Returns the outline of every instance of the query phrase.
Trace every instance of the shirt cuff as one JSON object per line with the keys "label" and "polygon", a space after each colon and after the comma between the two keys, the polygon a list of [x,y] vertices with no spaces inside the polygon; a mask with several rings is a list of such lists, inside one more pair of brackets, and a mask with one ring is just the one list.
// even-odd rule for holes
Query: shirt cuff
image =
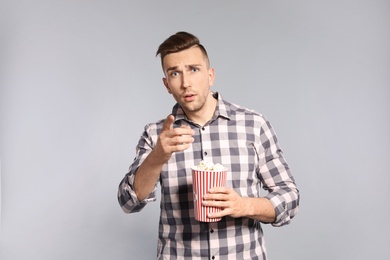
{"label": "shirt cuff", "polygon": [[286,207],[286,203],[283,197],[283,196],[276,194],[267,194],[269,195],[265,196],[270,201],[273,206],[275,210],[276,217],[274,222],[270,224],[273,226],[278,227],[291,223],[290,222],[290,217],[288,211]]}
{"label": "shirt cuff", "polygon": [[133,187],[135,176],[136,175],[131,175],[128,177],[129,183],[124,189],[129,193],[129,194],[132,200],[135,205],[142,205],[146,204],[150,202],[156,201],[155,190],[156,192],[157,186],[157,182],[153,190],[146,198],[141,201],[139,201],[137,196],[134,190],[134,185]]}

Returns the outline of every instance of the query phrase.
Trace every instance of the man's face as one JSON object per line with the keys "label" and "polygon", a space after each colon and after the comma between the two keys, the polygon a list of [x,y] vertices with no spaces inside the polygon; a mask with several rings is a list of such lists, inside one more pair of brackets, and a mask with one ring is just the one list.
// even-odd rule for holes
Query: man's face
{"label": "man's face", "polygon": [[199,47],[193,47],[186,50],[166,55],[163,60],[163,68],[165,76],[163,79],[164,84],[170,94],[172,94],[177,103],[182,107],[184,111],[189,117],[193,114],[198,114],[204,112],[208,109],[211,109],[211,101],[210,88],[214,82],[214,70],[210,68],[207,61]]}

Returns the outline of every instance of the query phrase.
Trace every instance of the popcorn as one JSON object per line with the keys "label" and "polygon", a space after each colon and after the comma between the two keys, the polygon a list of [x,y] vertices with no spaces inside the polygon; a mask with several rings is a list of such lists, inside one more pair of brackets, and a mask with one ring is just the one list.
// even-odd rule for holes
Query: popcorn
{"label": "popcorn", "polygon": [[202,160],[199,165],[194,167],[194,169],[199,170],[203,170],[203,171],[207,170],[212,171],[221,171],[225,169],[226,168],[222,165],[218,163],[214,164],[213,162],[209,162],[205,161]]}

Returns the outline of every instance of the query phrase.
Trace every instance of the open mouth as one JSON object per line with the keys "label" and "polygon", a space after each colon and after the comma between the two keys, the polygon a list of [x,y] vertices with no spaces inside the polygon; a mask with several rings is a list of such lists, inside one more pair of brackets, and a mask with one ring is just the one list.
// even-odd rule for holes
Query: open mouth
{"label": "open mouth", "polygon": [[184,100],[188,102],[191,101],[193,101],[195,99],[196,95],[194,94],[187,94],[185,95],[184,96]]}

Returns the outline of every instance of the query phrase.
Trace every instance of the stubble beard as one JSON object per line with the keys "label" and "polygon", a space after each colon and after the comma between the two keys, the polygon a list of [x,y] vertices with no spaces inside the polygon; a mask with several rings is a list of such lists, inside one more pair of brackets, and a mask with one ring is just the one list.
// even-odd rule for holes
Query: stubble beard
{"label": "stubble beard", "polygon": [[198,102],[194,101],[196,102],[186,103],[185,103],[181,105],[183,109],[186,113],[196,113],[200,111],[201,111],[204,106],[204,102],[202,103]]}
{"label": "stubble beard", "polygon": [[200,100],[197,100],[197,99],[192,102],[186,103],[188,102],[184,102],[181,104],[180,105],[184,111],[187,115],[188,117],[188,114],[194,114],[200,112],[205,106],[207,100],[207,96],[202,96]]}

